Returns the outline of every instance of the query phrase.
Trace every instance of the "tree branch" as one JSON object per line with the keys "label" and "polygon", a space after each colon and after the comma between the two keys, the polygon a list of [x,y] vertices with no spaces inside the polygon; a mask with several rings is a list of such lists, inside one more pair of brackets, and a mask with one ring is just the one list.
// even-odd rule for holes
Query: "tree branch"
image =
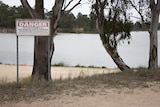
{"label": "tree branch", "polygon": [[[150,4],[151,12],[152,10],[155,5],[155,0],[150,0]],[[158,1],[159,1],[160,0],[158,0]]]}
{"label": "tree branch", "polygon": [[27,0],[21,0],[21,2],[23,6],[28,12],[30,14],[31,18],[35,18],[39,16],[38,15],[35,11],[36,10],[32,9]]}
{"label": "tree branch", "polygon": [[56,0],[55,3],[54,7],[52,9],[53,13],[51,19],[51,29],[54,29],[50,31],[53,31],[51,32],[52,36],[53,34],[56,29],[58,25],[59,20],[60,20],[62,8],[63,6],[64,0]]}
{"label": "tree branch", "polygon": [[160,11],[160,1],[158,0],[157,1],[157,10]]}
{"label": "tree branch", "polygon": [[71,0],[64,8],[63,10],[64,10],[74,1],[72,0]]}
{"label": "tree branch", "polygon": [[143,15],[142,14],[137,8],[131,0],[130,2],[131,6],[135,9],[140,16],[143,23],[145,22],[144,19]]}
{"label": "tree branch", "polygon": [[[79,0],[72,8],[67,11],[67,13],[70,13],[73,9],[79,5],[80,5],[82,0]],[[64,7],[63,11],[65,11],[69,5],[70,5],[73,0],[72,0],[67,4],[68,5]]]}
{"label": "tree branch", "polygon": [[44,19],[45,15],[44,14],[44,5],[43,7],[44,3],[44,0],[36,0],[36,6],[35,4],[36,9],[35,7],[37,14],[38,12],[39,18],[40,18]]}

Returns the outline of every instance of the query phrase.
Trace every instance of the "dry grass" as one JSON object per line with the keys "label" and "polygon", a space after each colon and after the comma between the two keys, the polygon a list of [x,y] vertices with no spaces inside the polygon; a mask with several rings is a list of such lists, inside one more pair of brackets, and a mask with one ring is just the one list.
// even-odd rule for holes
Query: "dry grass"
{"label": "dry grass", "polygon": [[7,82],[7,76],[5,77],[0,80],[0,84],[6,84]]}
{"label": "dry grass", "polygon": [[23,101],[33,101],[42,98],[45,100],[49,100],[50,99],[52,95],[57,96],[63,93],[73,95],[79,96],[83,96],[85,94],[92,94],[96,92],[95,90],[98,89],[119,88],[127,88],[134,89],[138,87],[141,88],[146,88],[150,87],[149,81],[150,82],[160,82],[160,70],[148,70],[144,68],[140,68],[136,69],[133,69],[133,71],[128,71],[116,73],[99,75],[95,75],[87,78],[83,72],[80,73],[78,78],[74,79],[70,79],[71,75],[69,75],[69,78],[64,80],[61,79],[50,82],[30,82],[30,77],[25,78],[18,88],[16,83],[8,83],[0,84],[0,99],[1,103],[3,103],[7,101],[12,101],[16,102]]}

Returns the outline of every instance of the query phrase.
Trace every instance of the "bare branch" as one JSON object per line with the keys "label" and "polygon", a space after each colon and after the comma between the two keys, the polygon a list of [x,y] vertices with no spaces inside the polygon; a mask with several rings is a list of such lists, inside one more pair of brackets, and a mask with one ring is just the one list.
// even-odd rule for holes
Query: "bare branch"
{"label": "bare branch", "polygon": [[65,5],[63,10],[67,10],[65,9],[75,0],[71,0],[66,6]]}
{"label": "bare branch", "polygon": [[[150,0],[150,5],[151,11],[155,5],[155,0]],[[160,0],[158,0],[158,1],[159,1]]]}
{"label": "bare branch", "polygon": [[[68,6],[65,6],[63,10],[61,10],[66,12],[66,14],[68,14],[76,7],[80,4],[81,4],[81,0],[80,0],[70,9],[66,11],[67,7],[70,5],[73,0],[72,0],[66,5]],[[60,22],[62,20],[65,14],[61,14]]]}
{"label": "bare branch", "polygon": [[21,0],[21,2],[23,6],[28,12],[30,14],[31,18],[35,18],[39,16],[38,15],[35,11],[36,10],[32,9],[27,0]]}
{"label": "bare branch", "polygon": [[[66,11],[68,12],[66,13],[70,13],[73,9],[79,5],[80,5],[82,0],[79,0],[73,7]],[[64,7],[63,11],[65,11],[69,5],[70,5],[73,0],[72,0],[67,4],[68,5]]]}
{"label": "bare branch", "polygon": [[145,22],[144,19],[144,18],[140,10],[137,9],[137,8],[131,0],[130,2],[131,6],[135,9],[140,16],[143,23]]}
{"label": "bare branch", "polygon": [[158,0],[157,1],[157,10],[160,11],[160,1]]}
{"label": "bare branch", "polygon": [[55,3],[55,4],[52,10],[53,12],[51,19],[51,28],[53,29],[51,33],[53,36],[53,34],[56,29],[58,25],[59,20],[60,20],[62,8],[63,6],[64,0],[56,0]]}

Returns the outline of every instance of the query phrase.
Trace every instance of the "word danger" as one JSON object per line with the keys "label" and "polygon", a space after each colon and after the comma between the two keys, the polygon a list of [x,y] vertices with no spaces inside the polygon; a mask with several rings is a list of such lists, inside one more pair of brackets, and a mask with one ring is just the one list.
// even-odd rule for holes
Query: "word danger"
{"label": "word danger", "polygon": [[21,21],[23,22],[18,22],[18,27],[48,27],[49,25],[49,23],[47,22],[38,22],[36,21],[37,22],[32,21],[34,22],[31,21],[27,22],[23,21],[25,22]]}
{"label": "word danger", "polygon": [[34,19],[16,19],[16,34],[20,36],[22,35],[27,36],[36,36],[34,35],[39,36],[49,36],[50,34],[50,20],[46,20]]}

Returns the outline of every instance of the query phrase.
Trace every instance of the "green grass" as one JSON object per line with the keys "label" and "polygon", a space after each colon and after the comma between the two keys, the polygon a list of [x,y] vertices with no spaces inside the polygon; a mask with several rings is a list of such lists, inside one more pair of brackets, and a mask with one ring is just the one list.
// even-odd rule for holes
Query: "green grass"
{"label": "green grass", "polygon": [[76,65],[74,66],[77,67],[83,67],[81,68],[87,67],[79,64]]}
{"label": "green grass", "polygon": [[7,101],[12,101],[16,102],[21,101],[33,101],[41,98],[45,100],[47,99],[47,100],[51,99],[51,95],[55,97],[61,95],[62,93],[68,95],[73,95],[82,96],[87,94],[94,93],[96,89],[105,89],[114,88],[118,89],[125,88],[133,89],[138,88],[146,88],[150,87],[149,82],[155,82],[160,83],[160,69],[158,70],[150,70],[143,68],[139,68],[129,71],[121,72],[108,74],[89,76],[91,77],[86,76],[83,71],[80,73],[78,78],[74,79],[70,79],[72,75],[68,74],[68,79],[62,80],[62,78],[59,78],[61,79],[50,82],[30,82],[30,77],[25,78],[20,84],[18,88],[16,83],[10,83],[0,84],[0,99],[1,103],[3,103]]}
{"label": "green grass", "polygon": [[57,63],[51,66],[59,66],[63,67],[63,66],[67,67],[68,65],[63,62],[58,62],[60,63]]}
{"label": "green grass", "polygon": [[[53,66],[57,66],[64,67],[68,67],[69,65],[63,62],[59,62],[52,65]],[[88,68],[101,68],[96,66],[91,65],[89,66],[85,66],[78,64],[73,67],[75,67]],[[107,68],[103,66],[102,66],[102,68]]]}

